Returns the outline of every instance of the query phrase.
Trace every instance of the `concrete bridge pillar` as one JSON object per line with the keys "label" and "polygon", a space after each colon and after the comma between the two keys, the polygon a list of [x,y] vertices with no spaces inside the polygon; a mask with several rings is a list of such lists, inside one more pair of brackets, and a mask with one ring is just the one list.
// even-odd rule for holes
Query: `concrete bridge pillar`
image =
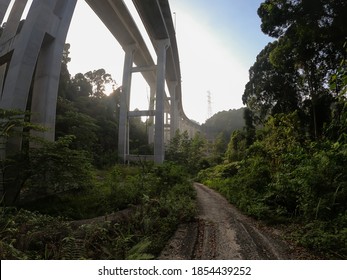
{"label": "concrete bridge pillar", "polygon": [[[0,95],[2,97],[4,81],[5,83],[6,70],[10,61],[11,55],[10,53],[12,44],[16,35],[18,28],[20,24],[20,20],[25,8],[27,1],[26,0],[22,1],[16,1],[13,6],[7,20],[6,25],[0,38],[0,55],[1,59],[0,68]],[[6,12],[9,7],[10,1],[5,0],[1,0],[0,6],[1,10],[0,13],[0,20],[1,18],[0,25],[2,21]]]}
{"label": "concrete bridge pillar", "polygon": [[164,129],[165,131],[164,122],[164,115],[165,87],[165,83],[166,61],[166,52],[170,44],[169,39],[162,40],[158,40],[156,45],[157,49],[157,68],[156,79],[157,77],[156,86],[156,91],[155,114],[155,126],[154,149],[154,161],[157,163],[162,163],[164,160],[165,149],[164,136]]}
{"label": "concrete bridge pillar", "polygon": [[[25,21],[20,21],[28,0],[16,0],[13,5],[7,22],[0,39],[0,85],[0,109],[27,111],[30,105],[31,117],[31,122],[42,126],[47,130],[43,132],[31,132],[34,134],[47,140],[54,140],[56,105],[58,90],[62,55],[67,33],[77,0],[33,0]],[[12,204],[18,196],[21,186],[13,182],[6,184],[1,191],[0,196],[4,195],[5,204]],[[5,144],[7,153],[15,153],[21,151],[22,140],[19,136],[10,139]],[[9,0],[0,0],[0,17],[2,22],[5,12],[9,7]],[[3,160],[5,155],[1,155]]]}
{"label": "concrete bridge pillar", "polygon": [[[56,102],[58,90],[62,53],[68,29],[77,0],[39,0],[33,1],[27,16],[20,28],[20,20],[27,2],[27,0],[16,0],[13,6],[7,23],[0,39],[0,62],[1,66],[0,75],[0,81],[3,80],[3,87],[1,91],[0,108],[5,109],[17,109],[23,111],[27,109],[29,96],[32,83],[33,81],[33,88],[31,104],[31,111],[32,113],[31,122],[44,126],[48,130],[39,135],[47,140],[54,140],[54,133],[56,106]],[[17,151],[21,149],[21,139],[12,141],[9,150]],[[5,6],[9,1],[1,0],[0,6]]]}
{"label": "concrete bridge pillar", "polygon": [[[161,163],[164,161],[165,135],[165,125],[168,121],[167,115],[168,113],[165,106],[166,98],[165,88],[166,68],[166,52],[169,45],[169,39],[164,40],[158,40],[156,45],[157,51],[157,65],[154,67],[143,65],[140,67],[134,67],[134,58],[138,45],[130,45],[124,48],[125,52],[123,75],[123,82],[120,100],[120,108],[118,146],[118,153],[121,162],[125,163],[129,160],[133,160],[134,156],[130,155],[129,146],[129,118],[132,116],[140,116],[149,115],[148,134],[149,143],[154,143],[154,162]],[[139,71],[156,71],[154,83],[150,84],[150,102],[148,111],[134,112],[130,112],[130,100],[132,73]]]}
{"label": "concrete bridge pillar", "polygon": [[130,96],[132,75],[133,61],[136,48],[136,45],[130,45],[124,49],[125,53],[123,73],[123,80],[120,101],[119,129],[118,140],[118,153],[120,158],[123,163],[125,163],[127,159],[126,158],[129,153],[129,120],[128,116],[130,105]]}
{"label": "concrete bridge pillar", "polygon": [[[42,44],[36,67],[33,85],[33,90],[31,110],[32,113],[31,122],[36,123],[48,129],[43,132],[32,131],[32,135],[54,142],[55,136],[56,110],[62,57],[62,53],[64,48],[66,37],[74,10],[76,4],[76,0],[64,0],[66,1],[57,0],[54,7],[53,13],[56,17],[55,18],[59,23],[59,28],[51,32],[46,35]],[[54,29],[53,25],[48,28],[50,29]]]}
{"label": "concrete bridge pillar", "polygon": [[[150,116],[149,118],[147,131],[148,135],[148,142],[149,144],[153,144],[154,142],[154,116]],[[149,85],[150,87],[150,94],[149,109],[150,111],[154,111],[155,107],[155,98],[156,84],[154,83]]]}
{"label": "concrete bridge pillar", "polygon": [[176,88],[178,83],[176,81],[172,81],[168,83],[169,90],[171,98],[170,97],[171,102],[170,111],[170,139],[172,139],[175,135],[177,129],[179,129],[178,120],[179,122],[178,106],[176,98]]}

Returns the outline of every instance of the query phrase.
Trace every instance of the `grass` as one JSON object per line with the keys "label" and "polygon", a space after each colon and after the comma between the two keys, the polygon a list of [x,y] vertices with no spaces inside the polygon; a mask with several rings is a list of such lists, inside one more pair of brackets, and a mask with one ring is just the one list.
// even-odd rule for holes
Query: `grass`
{"label": "grass", "polygon": [[[196,210],[194,189],[183,173],[178,175],[179,167],[172,165],[163,166],[149,166],[145,168],[116,166],[111,169],[97,174],[98,180],[94,186],[88,189],[71,191],[44,198],[22,205],[22,209],[0,207],[0,259],[152,259],[158,255],[179,224],[194,218]],[[70,220],[87,219],[112,213],[136,204],[132,215],[122,222],[108,221],[96,223],[90,223],[74,226]]]}

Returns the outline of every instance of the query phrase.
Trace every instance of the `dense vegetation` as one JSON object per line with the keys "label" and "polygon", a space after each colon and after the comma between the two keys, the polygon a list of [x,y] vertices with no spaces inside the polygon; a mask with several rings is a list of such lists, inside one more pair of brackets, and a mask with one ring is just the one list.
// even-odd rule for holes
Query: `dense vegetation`
{"label": "dense vegetation", "polygon": [[[69,49],[67,44],[64,52],[57,109],[56,142],[28,145],[34,142],[29,131],[43,129],[30,125],[30,114],[25,114],[24,120],[17,117],[24,112],[1,111],[0,141],[19,134],[24,140],[21,154],[4,156],[4,145],[0,145],[0,191],[15,185],[20,192],[13,194],[12,207],[0,207],[0,257],[26,259],[112,259],[155,258],[178,223],[190,220],[195,216],[194,192],[188,179],[194,177],[220,192],[245,213],[274,225],[283,227],[288,233],[287,237],[328,258],[347,259],[347,75],[347,2],[326,0],[266,0],[259,8],[258,13],[262,21],[262,31],[275,39],[259,53],[249,72],[250,78],[243,95],[244,108],[216,114],[204,124],[204,129],[209,133],[207,139],[200,133],[190,140],[186,132],[176,133],[166,148],[166,162],[162,167],[142,162],[132,166],[117,166],[117,138],[120,89],[110,75],[101,69],[71,76],[68,71]],[[131,151],[135,154],[150,154],[153,148],[147,144],[146,122],[134,117],[131,121]],[[113,218],[113,213],[127,208],[125,222]],[[106,87],[113,85],[112,93],[106,96]],[[94,217],[105,216],[105,222]]]}
{"label": "dense vegetation", "polygon": [[244,115],[244,107],[239,109],[234,109],[226,111],[222,111],[217,113],[210,118],[206,120],[206,121],[202,126],[202,130],[205,134],[207,139],[213,139],[218,138],[222,134],[229,140],[232,133],[236,130],[240,130],[245,126]]}
{"label": "dense vegetation", "polygon": [[[143,165],[143,168],[135,167],[117,166],[96,175],[103,176],[102,180],[95,178],[94,186],[62,192],[36,199],[32,203],[26,202],[20,209],[5,207],[0,208],[0,259],[151,259],[156,257],[163,248],[168,238],[172,235],[178,224],[192,219],[195,215],[194,192],[183,169],[171,164],[164,164],[163,166]],[[126,215],[121,220],[112,218],[114,212],[127,207]],[[105,217],[86,220],[82,220],[98,216]]]}
{"label": "dense vegetation", "polygon": [[246,129],[234,132],[230,140],[223,164],[201,171],[199,175],[200,180],[224,194],[229,200],[245,212],[253,216],[271,223],[287,224],[286,229],[291,229],[291,238],[329,258],[347,258],[347,134],[347,107],[346,92],[347,80],[346,23],[347,1],[311,1],[267,0],[260,6],[258,13],[261,19],[263,32],[277,39],[262,49],[250,71],[250,80],[245,89],[243,100],[247,107],[245,111]]}
{"label": "dense vegetation", "polygon": [[347,143],[329,141],[312,141],[305,139],[299,131],[297,113],[289,115],[278,115],[269,118],[263,129],[257,131],[256,139],[252,145],[247,146],[245,136],[239,132],[234,134],[229,144],[224,164],[209,168],[200,172],[199,179],[207,185],[218,190],[234,204],[246,213],[270,223],[296,224],[292,237],[304,245],[333,258],[346,258],[347,226],[347,215],[346,211],[347,197]]}
{"label": "dense vegetation", "polygon": [[[185,169],[176,164],[167,163],[161,166],[157,166],[144,162],[129,166],[117,165],[117,144],[119,97],[120,91],[110,75],[101,69],[70,77],[67,66],[69,59],[69,44],[64,51],[57,108],[56,141],[52,143],[34,137],[30,131],[45,129],[30,123],[31,113],[1,110],[0,147],[1,195],[7,194],[0,199],[0,259],[151,259],[157,256],[179,223],[191,220],[195,215],[195,193]],[[130,138],[136,140],[130,143],[131,153],[148,154],[153,148],[147,144],[146,124],[139,117],[130,120]],[[6,142],[13,139],[22,139],[22,151],[17,154],[5,154]],[[106,89],[109,84],[113,84],[113,92],[106,96]],[[119,212],[121,218],[115,218]]]}

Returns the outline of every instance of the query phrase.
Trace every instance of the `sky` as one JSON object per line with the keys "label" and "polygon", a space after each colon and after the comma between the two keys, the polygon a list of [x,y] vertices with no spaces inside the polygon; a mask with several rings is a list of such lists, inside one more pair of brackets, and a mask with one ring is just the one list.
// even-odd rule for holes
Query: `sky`
{"label": "sky", "polygon": [[[242,97],[245,86],[249,79],[248,70],[254,63],[257,55],[272,39],[261,32],[260,25],[261,23],[256,11],[263,0],[169,0],[170,5],[176,27],[176,34],[181,67],[183,108],[188,117],[202,124],[209,117],[208,90],[211,94],[211,108],[213,114],[224,110],[243,108]],[[84,1],[78,0],[66,42],[71,44],[70,52],[71,62],[67,65],[71,75],[82,73],[103,68],[110,74],[120,87],[122,80],[124,51],[116,40]],[[139,73],[133,75],[131,98],[131,110],[137,108],[141,110],[148,109],[149,88]],[[124,0],[138,25],[146,42],[150,43],[149,39],[136,12],[131,0]],[[151,46],[150,51],[154,55],[154,51]]]}

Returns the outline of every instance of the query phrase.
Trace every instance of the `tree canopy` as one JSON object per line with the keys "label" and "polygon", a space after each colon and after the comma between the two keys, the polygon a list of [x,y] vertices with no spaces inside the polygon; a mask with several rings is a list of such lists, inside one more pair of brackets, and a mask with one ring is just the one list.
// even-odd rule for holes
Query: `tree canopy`
{"label": "tree canopy", "polygon": [[341,62],[346,56],[346,51],[344,47],[347,31],[347,20],[345,16],[347,12],[347,2],[342,0],[333,1],[327,0],[307,0],[303,1],[293,0],[267,0],[259,6],[258,13],[262,21],[261,28],[264,33],[277,39],[265,47],[263,51],[258,55],[257,60],[250,70],[250,80],[246,86],[242,101],[254,112],[260,122],[264,122],[270,114],[299,111],[302,119],[313,137],[321,137],[324,124],[329,121],[330,112],[329,105],[333,103],[341,88],[336,86],[333,90],[328,84],[334,76],[335,80]]}

